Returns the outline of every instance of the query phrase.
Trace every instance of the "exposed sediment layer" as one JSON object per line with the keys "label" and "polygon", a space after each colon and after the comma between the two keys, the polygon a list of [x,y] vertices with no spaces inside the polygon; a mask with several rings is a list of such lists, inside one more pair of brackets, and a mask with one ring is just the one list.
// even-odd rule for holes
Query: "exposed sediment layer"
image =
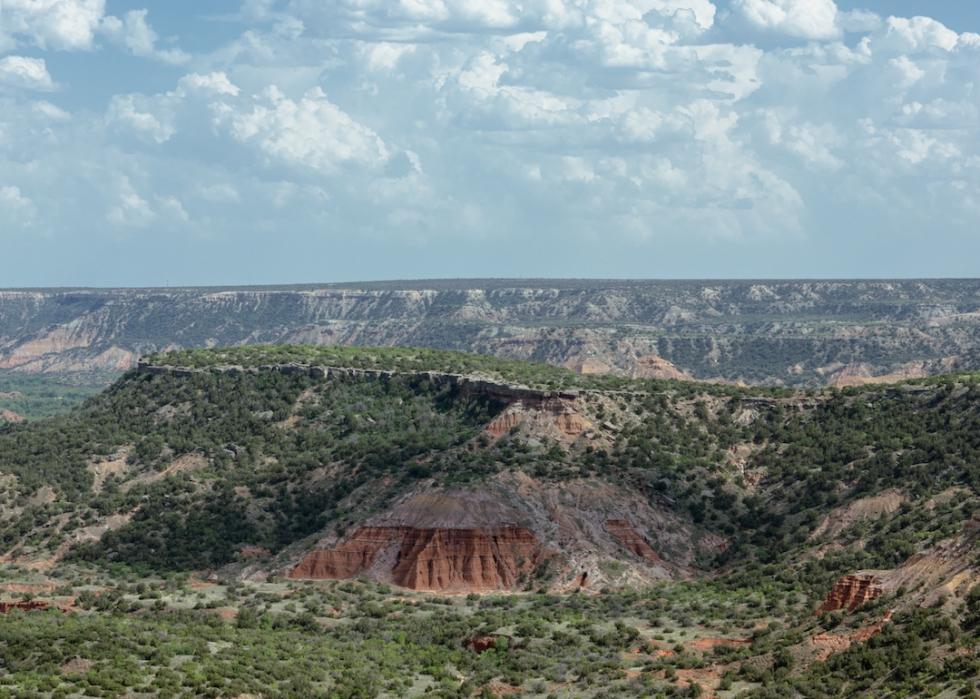
{"label": "exposed sediment layer", "polygon": [[511,589],[517,587],[522,578],[533,571],[542,558],[543,550],[533,533],[520,526],[504,525],[488,528],[361,527],[350,538],[333,548],[316,550],[307,555],[288,575],[293,578],[318,579],[342,579],[365,575],[387,579],[399,586],[417,590],[437,591]]}
{"label": "exposed sediment layer", "polygon": [[619,519],[611,519],[606,521],[606,530],[625,548],[642,559],[650,563],[662,563],[663,559],[657,554],[642,535],[638,533],[628,521]]}
{"label": "exposed sediment layer", "polygon": [[868,574],[846,575],[837,581],[818,610],[819,613],[841,610],[853,611],[858,607],[880,596],[883,591],[880,581],[876,576]]}

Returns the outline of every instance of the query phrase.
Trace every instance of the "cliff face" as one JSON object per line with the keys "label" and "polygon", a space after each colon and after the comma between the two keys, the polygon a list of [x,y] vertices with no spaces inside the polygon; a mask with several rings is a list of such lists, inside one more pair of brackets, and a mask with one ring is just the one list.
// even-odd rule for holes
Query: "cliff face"
{"label": "cliff face", "polygon": [[974,347],[980,344],[980,280],[804,282],[761,282],[479,281],[389,283],[293,288],[0,291],[0,368],[27,372],[118,371],[134,366],[137,356],[165,348],[258,343],[292,343],[419,346],[461,350],[562,364],[584,372],[609,371],[636,376],[713,378],[801,385],[874,381],[877,376],[909,376],[980,366]]}
{"label": "cliff face", "polygon": [[361,527],[348,539],[332,549],[318,549],[307,555],[288,575],[293,578],[320,579],[343,579],[367,574],[409,589],[435,591],[477,591],[515,588],[524,576],[532,572],[543,555],[542,547],[530,531],[516,525],[490,528]]}
{"label": "cliff face", "polygon": [[818,610],[819,613],[841,610],[853,611],[864,603],[874,600],[881,595],[883,591],[880,580],[876,576],[868,574],[856,574],[842,577],[835,584]]}

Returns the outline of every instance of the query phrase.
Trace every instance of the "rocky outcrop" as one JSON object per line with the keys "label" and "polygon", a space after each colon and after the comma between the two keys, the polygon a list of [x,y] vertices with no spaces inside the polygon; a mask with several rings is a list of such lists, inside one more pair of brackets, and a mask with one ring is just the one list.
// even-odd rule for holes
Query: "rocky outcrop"
{"label": "rocky outcrop", "polygon": [[495,439],[499,438],[523,424],[526,416],[523,410],[513,409],[508,409],[500,414],[489,423],[484,431],[490,436]]}
{"label": "rocky outcrop", "polygon": [[496,439],[518,428],[524,427],[538,437],[546,436],[555,438],[563,442],[571,442],[584,433],[595,429],[595,425],[577,410],[576,400],[562,399],[535,400],[529,404],[519,401],[512,403],[486,426],[485,430],[488,435]]}
{"label": "rocky outcrop", "polygon": [[361,527],[347,540],[332,549],[319,549],[306,556],[288,575],[293,578],[320,579],[344,579],[370,573],[404,588],[431,591],[471,591],[513,589],[533,570],[542,558],[542,548],[533,533],[519,526],[501,526],[492,528]]}
{"label": "rocky outcrop", "polygon": [[634,378],[670,380],[693,380],[692,376],[664,358],[654,355],[649,355],[637,359],[630,370],[629,375]]}
{"label": "rocky outcrop", "polygon": [[822,613],[840,610],[853,611],[860,606],[879,597],[883,591],[880,580],[877,576],[869,574],[846,575],[837,581],[819,608],[817,613]]}
{"label": "rocky outcrop", "polygon": [[534,570],[542,555],[541,548],[535,536],[529,530],[515,526],[504,526],[491,529],[445,529],[411,530],[405,533],[397,562],[392,572],[394,582],[401,586],[417,590],[470,590],[513,589]]}
{"label": "rocky outcrop", "polygon": [[606,521],[606,529],[624,548],[645,561],[655,564],[663,563],[663,559],[655,552],[649,544],[634,528],[628,521],[619,519],[611,519]]}
{"label": "rocky outcrop", "polygon": [[289,574],[290,578],[311,579],[344,579],[356,577],[369,571],[378,553],[389,547],[401,545],[401,535],[397,528],[371,527],[361,527],[347,540],[332,548],[317,549],[309,553]]}

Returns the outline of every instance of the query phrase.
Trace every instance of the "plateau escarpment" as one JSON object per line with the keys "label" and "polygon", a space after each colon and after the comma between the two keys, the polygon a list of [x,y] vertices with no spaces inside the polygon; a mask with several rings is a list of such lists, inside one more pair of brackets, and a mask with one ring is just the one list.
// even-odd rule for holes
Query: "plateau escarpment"
{"label": "plateau escarpment", "polygon": [[0,291],[0,370],[57,375],[84,373],[112,377],[133,366],[140,355],[165,349],[265,343],[426,347],[469,351],[509,358],[550,362],[585,374],[610,373],[639,378],[680,379],[694,378],[783,385],[860,385],[980,367],[980,282],[973,280],[857,281],[740,281],[464,280],[450,281],[370,283],[313,287],[62,290]]}

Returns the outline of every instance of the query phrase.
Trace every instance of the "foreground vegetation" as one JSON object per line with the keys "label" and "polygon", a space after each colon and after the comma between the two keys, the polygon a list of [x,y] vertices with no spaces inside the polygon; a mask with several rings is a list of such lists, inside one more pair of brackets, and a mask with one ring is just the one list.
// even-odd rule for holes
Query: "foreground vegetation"
{"label": "foreground vegetation", "polygon": [[134,694],[163,697],[386,697],[479,697],[508,693],[531,697],[690,697],[716,690],[718,697],[777,697],[928,696],[945,689],[970,695],[980,675],[977,629],[964,620],[965,631],[935,610],[905,611],[868,643],[855,645],[820,662],[811,639],[829,629],[839,635],[881,617],[886,605],[873,605],[852,618],[814,617],[800,589],[774,582],[757,589],[732,589],[711,582],[671,584],[639,591],[557,596],[544,594],[432,597],[359,581],[312,583],[206,583],[183,576],[144,578],[117,568],[110,577],[97,569],[61,567],[62,593],[76,595],[79,605],[71,611],[14,612],[0,620],[0,697],[120,697]]}

